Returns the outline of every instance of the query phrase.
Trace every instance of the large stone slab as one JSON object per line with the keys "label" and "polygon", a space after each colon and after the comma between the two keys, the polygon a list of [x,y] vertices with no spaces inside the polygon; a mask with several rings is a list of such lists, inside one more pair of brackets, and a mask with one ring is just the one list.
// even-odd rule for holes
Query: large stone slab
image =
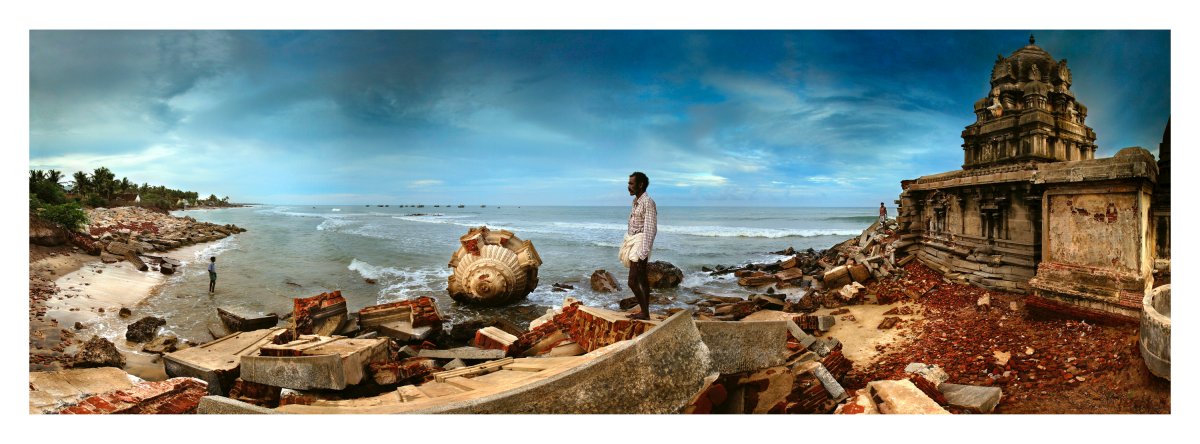
{"label": "large stone slab", "polygon": [[873,398],[879,401],[876,405],[882,414],[950,414],[908,380],[880,380],[868,383],[867,389]]}
{"label": "large stone slab", "polygon": [[491,349],[482,349],[468,346],[444,350],[430,349],[421,350],[418,354],[419,357],[424,357],[438,359],[488,360],[505,358],[505,352],[501,350]]}
{"label": "large stone slab", "polygon": [[967,409],[980,413],[991,413],[999,403],[1002,397],[1002,390],[998,387],[987,387],[955,384],[949,383],[942,383],[938,388],[950,405]]}
{"label": "large stone slab", "polygon": [[119,368],[111,367],[99,367],[101,368],[74,369],[46,372],[29,372],[29,413],[34,414],[56,411],[69,404],[73,404],[92,395],[130,388],[137,379]]}
{"label": "large stone slab", "polygon": [[225,395],[239,375],[241,361],[244,356],[256,353],[263,346],[271,343],[275,337],[287,331],[285,328],[272,328],[248,332],[239,332],[202,345],[181,350],[164,355],[163,359],[165,370],[168,376],[176,377],[181,376],[195,377],[207,381],[209,394]]}
{"label": "large stone slab", "polygon": [[713,365],[712,371],[726,374],[750,371],[781,365],[785,363],[788,353],[786,342],[788,337],[788,329],[785,321],[724,322],[720,321],[697,321],[696,326],[704,343],[708,348]]}
{"label": "large stone slab", "polygon": [[366,339],[355,339],[340,337],[302,336],[296,340],[283,345],[268,345],[261,348],[258,355],[242,356],[241,378],[247,381],[298,390],[327,389],[340,390],[360,382],[366,377],[366,365],[372,362],[388,360],[388,340],[384,338]]}

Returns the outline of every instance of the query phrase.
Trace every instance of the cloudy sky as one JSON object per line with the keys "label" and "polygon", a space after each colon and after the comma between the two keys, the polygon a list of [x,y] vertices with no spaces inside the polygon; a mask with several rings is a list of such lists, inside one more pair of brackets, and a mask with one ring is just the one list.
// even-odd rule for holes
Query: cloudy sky
{"label": "cloudy sky", "polygon": [[[229,197],[232,201],[289,204],[425,204],[627,205],[626,178],[634,169],[646,172],[652,180],[650,192],[661,205],[870,206],[897,198],[900,180],[956,169],[962,165],[961,130],[973,121],[972,103],[987,94],[989,74],[998,53],[1006,56],[1028,43],[1029,30],[1011,31],[344,31],[30,31],[29,168],[72,172],[107,166],[120,178]],[[1089,110],[1087,123],[1097,131],[1100,158],[1135,144],[1155,153],[1170,112],[1170,33],[1166,31],[1034,31],[1037,44],[1072,67],[1074,94]]]}

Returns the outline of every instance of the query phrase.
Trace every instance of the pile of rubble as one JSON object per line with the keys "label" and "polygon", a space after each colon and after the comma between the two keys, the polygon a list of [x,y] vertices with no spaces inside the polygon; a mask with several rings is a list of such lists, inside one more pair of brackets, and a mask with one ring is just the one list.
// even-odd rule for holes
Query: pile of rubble
{"label": "pile of rubble", "polygon": [[918,303],[925,311],[925,317],[909,326],[913,340],[892,350],[873,365],[851,375],[851,385],[860,385],[865,381],[904,376],[907,363],[921,362],[939,365],[950,379],[961,383],[1001,388],[1014,399],[1024,399],[1030,396],[1070,387],[1100,374],[1123,368],[1136,347],[1132,342],[1132,326],[1100,325],[1063,318],[1038,319],[1027,316],[1024,309],[1023,296],[989,290],[951,280],[917,262],[905,266],[903,273],[868,285],[868,291],[881,295],[889,294]]}
{"label": "pile of rubble", "polygon": [[[150,252],[165,251],[193,244],[215,241],[246,230],[231,224],[221,225],[197,221],[189,216],[180,218],[138,207],[119,207],[115,208],[97,208],[87,210],[90,223],[85,234],[73,234],[72,242],[92,255],[100,255],[102,260],[107,263],[128,260],[141,270],[145,271],[150,267],[138,256]],[[179,264],[163,258],[151,257],[151,263],[167,274],[172,273]]]}
{"label": "pile of rubble", "polygon": [[888,277],[901,267],[913,260],[914,256],[895,257],[895,223],[889,220],[886,224],[874,223],[857,237],[853,238],[820,252],[810,249],[798,252],[791,248],[771,253],[793,257],[768,264],[750,264],[739,267],[718,266],[714,269],[703,268],[713,275],[734,274],[740,286],[754,288],[769,286],[768,295],[776,290],[799,289],[801,295],[800,300],[807,300],[802,308],[809,311],[819,306],[838,306],[842,304],[863,302],[864,284],[870,280]]}

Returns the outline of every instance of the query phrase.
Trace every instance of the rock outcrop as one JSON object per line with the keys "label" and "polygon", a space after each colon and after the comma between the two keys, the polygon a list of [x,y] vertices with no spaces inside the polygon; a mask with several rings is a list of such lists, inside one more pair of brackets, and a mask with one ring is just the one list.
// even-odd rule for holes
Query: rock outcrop
{"label": "rock outcrop", "polygon": [[76,355],[72,364],[75,368],[92,367],[124,367],[126,361],[124,356],[118,351],[113,343],[104,338],[98,336],[94,336],[82,346]]}
{"label": "rock outcrop", "polygon": [[619,287],[612,273],[602,269],[598,269],[590,276],[590,284],[593,291],[605,293],[617,291]]}
{"label": "rock outcrop", "polygon": [[147,342],[153,340],[157,334],[157,328],[167,323],[163,319],[151,316],[146,316],[129,325],[125,336],[127,340],[135,342]]}
{"label": "rock outcrop", "polygon": [[648,264],[648,279],[649,283],[652,288],[673,288],[678,286],[683,280],[683,272],[679,268],[668,262],[662,261],[653,261]]}

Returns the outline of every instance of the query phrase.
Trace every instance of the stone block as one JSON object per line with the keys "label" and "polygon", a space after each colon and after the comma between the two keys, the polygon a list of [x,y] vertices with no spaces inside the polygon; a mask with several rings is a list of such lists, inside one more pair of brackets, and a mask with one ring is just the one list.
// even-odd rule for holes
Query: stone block
{"label": "stone block", "polygon": [[923,377],[930,382],[936,387],[938,387],[949,379],[948,374],[937,365],[918,363],[909,363],[904,370],[906,373],[913,374]]}
{"label": "stone block", "polygon": [[302,336],[284,345],[264,345],[257,356],[243,356],[241,360],[241,378],[247,381],[298,390],[321,389],[340,390],[360,382],[365,378],[367,363],[387,361],[389,340],[384,338],[370,339],[353,339],[341,337]]}
{"label": "stone block", "polygon": [[879,411],[884,414],[950,414],[908,380],[880,380],[868,383],[867,390],[876,402]]}
{"label": "stone block", "polygon": [[425,357],[437,359],[452,359],[475,360],[491,360],[504,358],[505,354],[503,351],[492,349],[482,349],[468,346],[444,350],[429,349],[421,350],[418,354],[419,357]]}
{"label": "stone block", "polygon": [[847,397],[846,392],[839,382],[834,377],[823,365],[819,365],[813,368],[812,372],[818,379],[829,395],[831,399],[839,402]]}
{"label": "stone block", "polygon": [[212,342],[166,354],[163,361],[167,376],[191,376],[207,381],[209,394],[226,394],[239,374],[241,358],[246,355],[257,353],[260,347],[271,343],[275,337],[286,332],[286,328],[274,328],[248,332],[241,332],[223,337]]}
{"label": "stone block", "polygon": [[836,322],[836,317],[829,315],[823,315],[818,317],[818,324],[817,329],[821,331],[828,331],[833,327]]}
{"label": "stone block", "polygon": [[742,386],[744,391],[744,407],[745,413],[764,414],[784,403],[791,392],[795,376],[785,367],[779,366],[760,370],[738,380],[738,384]]}
{"label": "stone block", "polygon": [[718,321],[698,321],[696,324],[704,343],[708,347],[713,364],[712,371],[727,374],[750,371],[784,364],[787,354],[787,329],[785,321],[726,322]]}
{"label": "stone block", "polygon": [[949,405],[966,409],[979,413],[991,413],[999,403],[1002,397],[1002,390],[998,387],[988,387],[943,383],[938,388],[945,397]]}

